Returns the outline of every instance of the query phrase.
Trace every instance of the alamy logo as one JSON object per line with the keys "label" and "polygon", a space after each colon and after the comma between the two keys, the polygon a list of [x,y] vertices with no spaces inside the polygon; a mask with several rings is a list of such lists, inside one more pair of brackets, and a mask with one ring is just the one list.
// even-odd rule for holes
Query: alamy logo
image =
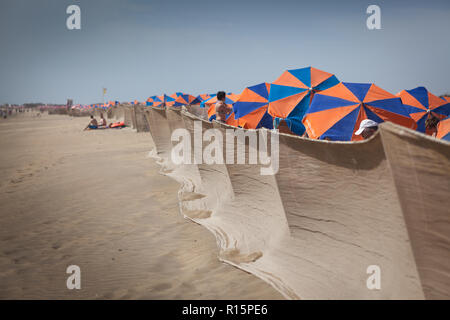
{"label": "alamy logo", "polygon": [[379,266],[377,265],[371,265],[367,267],[366,273],[370,275],[366,281],[366,285],[369,290],[380,290],[381,288],[381,270]]}
{"label": "alamy logo", "polygon": [[175,164],[252,164],[261,166],[260,171],[260,175],[273,175],[277,173],[279,168],[279,136],[271,131],[265,130],[257,130],[225,129],[225,137],[220,129],[206,129],[203,133],[202,121],[194,121],[194,137],[187,129],[181,128],[174,130],[171,137],[172,142],[176,143],[172,149],[171,154],[171,160]]}
{"label": "alamy logo", "polygon": [[67,267],[66,272],[67,274],[71,274],[68,278],[66,282],[66,285],[69,290],[77,289],[81,289],[81,271],[79,266],[75,265],[71,265]]}
{"label": "alamy logo", "polygon": [[367,8],[366,13],[371,15],[367,18],[366,25],[369,30],[373,30],[377,29],[377,30],[381,29],[381,10],[379,6],[377,5],[371,5]]}
{"label": "alamy logo", "polygon": [[72,30],[80,30],[81,28],[81,10],[79,6],[77,5],[71,5],[67,7],[66,12],[66,13],[71,15],[67,18],[66,23],[67,29]]}

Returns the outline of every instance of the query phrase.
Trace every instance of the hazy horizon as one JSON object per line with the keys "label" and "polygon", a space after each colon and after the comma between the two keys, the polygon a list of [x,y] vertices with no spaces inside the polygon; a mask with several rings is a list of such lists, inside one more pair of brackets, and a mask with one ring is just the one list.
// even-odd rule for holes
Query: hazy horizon
{"label": "hazy horizon", "polygon": [[[448,39],[450,28],[450,0],[424,1],[376,1],[279,1],[195,0],[191,1],[135,0],[43,0],[39,1],[5,0],[0,3],[0,38],[3,45],[0,55],[0,70],[2,77],[0,88],[0,103],[65,103],[68,97],[81,104],[95,103],[102,100],[102,87],[107,88],[106,100],[130,101],[136,99],[143,101],[151,95],[182,91],[196,95],[224,90],[239,93],[247,86],[263,82],[273,82],[284,70],[311,66],[335,74],[339,80],[349,82],[372,82],[394,94],[403,89],[425,86],[434,94],[439,95],[450,92],[450,43]],[[66,25],[66,9],[71,3],[81,7],[81,30],[67,30]],[[381,7],[381,30],[368,30],[366,26],[366,9],[372,3]]]}

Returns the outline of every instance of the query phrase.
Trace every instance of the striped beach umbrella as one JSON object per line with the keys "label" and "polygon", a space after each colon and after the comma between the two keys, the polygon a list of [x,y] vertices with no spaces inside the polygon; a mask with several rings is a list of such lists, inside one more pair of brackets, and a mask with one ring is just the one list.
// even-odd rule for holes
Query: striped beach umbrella
{"label": "striped beach umbrella", "polygon": [[214,96],[216,95],[214,94],[201,94],[197,96],[195,100],[190,104],[195,105],[201,104],[204,101],[209,99]]}
{"label": "striped beach umbrella", "polygon": [[184,93],[178,92],[177,92],[170,95],[168,95],[164,94],[164,102],[166,107],[169,107],[174,105],[176,99]]}
{"label": "striped beach umbrella", "polygon": [[417,131],[424,133],[426,132],[425,123],[430,113],[440,119],[443,119],[450,115],[450,103],[445,100],[438,97],[429,92],[425,87],[419,87],[409,90],[404,90],[396,95],[401,98],[403,104],[407,109],[412,119],[414,119],[417,124]]}
{"label": "striped beach umbrella", "polygon": [[[315,93],[328,89],[338,84],[339,80],[332,74],[312,67],[298,69],[285,71],[278,79],[271,83],[271,88],[269,96],[269,106],[268,110],[269,114],[276,118],[286,119],[293,118],[301,120],[308,109]],[[290,128],[292,132],[301,135],[305,129],[298,120],[299,127]]]}
{"label": "striped beach umbrella", "polygon": [[261,83],[259,84],[245,88],[233,105],[234,117],[242,128],[251,129],[256,129],[262,127],[273,129],[273,118],[268,112],[270,85],[269,83]]}
{"label": "striped beach umbrella", "polygon": [[226,124],[230,125],[231,126],[238,127],[239,125],[239,119],[238,121],[235,117],[235,114],[233,110],[228,116],[227,114]]}
{"label": "striped beach umbrella", "polygon": [[154,96],[152,97],[153,103],[152,107],[163,107],[164,105],[164,95],[160,95],[162,96]]}
{"label": "striped beach umbrella", "polygon": [[361,121],[365,119],[370,119],[378,123],[389,121],[413,129],[417,128],[414,120],[410,117],[407,109],[403,107],[401,99],[373,84],[359,83],[347,83],[343,82],[331,88],[315,94],[310,107],[303,119],[303,123],[306,127],[306,131],[309,137],[315,139],[321,139],[328,138],[332,140],[346,141],[355,140],[360,140],[363,138],[354,134],[359,127]]}
{"label": "striped beach umbrella", "polygon": [[153,104],[153,97],[149,97],[146,101],[146,106],[152,106]]}
{"label": "striped beach umbrella", "polygon": [[450,141],[450,117],[447,117],[439,122],[437,128],[437,133],[436,137],[442,139],[449,141]]}
{"label": "striped beach umbrella", "polygon": [[173,106],[178,106],[189,105],[193,104],[192,101],[193,103],[196,99],[196,97],[189,94],[183,94],[176,98],[174,103]]}

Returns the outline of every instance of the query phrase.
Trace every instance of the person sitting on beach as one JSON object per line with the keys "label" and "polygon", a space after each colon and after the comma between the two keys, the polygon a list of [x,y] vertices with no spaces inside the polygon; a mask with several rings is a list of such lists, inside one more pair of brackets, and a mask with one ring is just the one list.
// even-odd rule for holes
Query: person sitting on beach
{"label": "person sitting on beach", "polygon": [[378,123],[374,121],[369,119],[366,119],[361,121],[359,129],[355,132],[355,135],[362,135],[363,138],[366,139],[370,138],[378,129]]}
{"label": "person sitting on beach", "polygon": [[231,107],[230,107],[225,103],[226,99],[226,93],[223,91],[219,91],[217,94],[217,101],[215,105],[216,119],[217,121],[226,122],[227,115],[231,113],[232,109]]}
{"label": "person sitting on beach", "polygon": [[107,123],[103,116],[103,114],[100,114],[100,120],[98,125],[99,127],[103,127],[105,128],[107,127]]}
{"label": "person sitting on beach", "polygon": [[92,129],[96,129],[98,128],[98,124],[96,119],[95,119],[93,115],[90,116],[91,119],[88,125],[84,130]]}
{"label": "person sitting on beach", "polygon": [[427,119],[425,122],[425,126],[426,130],[425,133],[433,137],[436,137],[437,131],[437,127],[440,120],[435,116],[430,113],[429,114]]}

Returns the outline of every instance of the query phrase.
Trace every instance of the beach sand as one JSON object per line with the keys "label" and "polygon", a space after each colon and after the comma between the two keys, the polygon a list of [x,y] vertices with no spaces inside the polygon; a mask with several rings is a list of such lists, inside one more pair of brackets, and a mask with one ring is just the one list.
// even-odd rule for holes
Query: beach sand
{"label": "beach sand", "polygon": [[[218,251],[214,236],[205,228],[183,218],[179,211],[177,195],[179,184],[170,178],[159,174],[159,166],[148,155],[152,145],[150,133],[137,133],[129,128],[118,130],[81,131],[89,119],[54,115],[38,118],[27,113],[10,119],[0,121],[0,235],[0,299],[282,299],[282,295],[266,283],[254,276],[217,260]],[[69,290],[66,286],[66,267],[77,264],[81,270],[81,290]]]}

